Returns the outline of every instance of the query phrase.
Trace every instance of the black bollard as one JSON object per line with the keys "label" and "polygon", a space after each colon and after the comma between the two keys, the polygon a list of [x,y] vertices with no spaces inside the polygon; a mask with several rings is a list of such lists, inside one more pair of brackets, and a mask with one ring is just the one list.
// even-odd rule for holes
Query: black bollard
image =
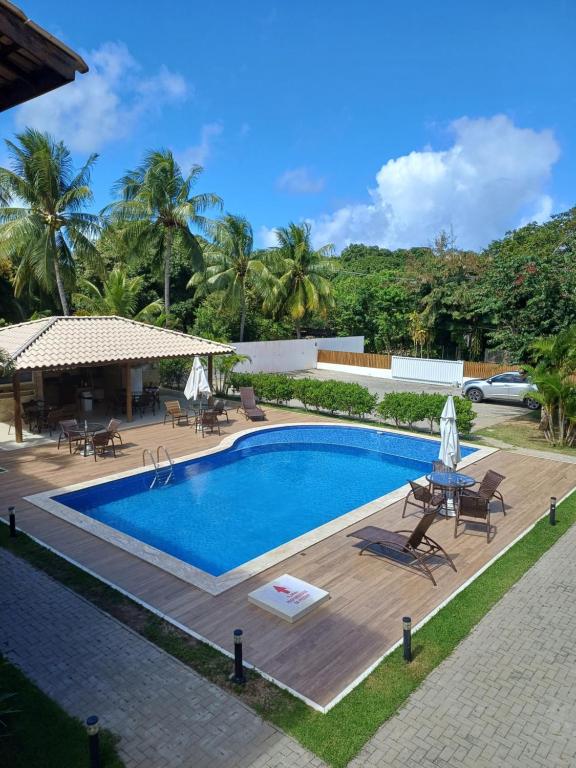
{"label": "black bollard", "polygon": [[556,504],[557,500],[556,497],[551,497],[550,501],[550,505],[549,518],[550,525],[556,525]]}
{"label": "black bollard", "polygon": [[9,525],[10,537],[14,538],[17,534],[16,528],[15,507],[11,505],[8,509],[9,515]]}
{"label": "black bollard", "polygon": [[234,673],[232,674],[230,679],[236,684],[241,685],[245,684],[246,680],[243,664],[243,650],[242,645],[243,631],[240,629],[235,629],[233,634],[234,638]]}
{"label": "black bollard", "polygon": [[411,633],[411,617],[403,617],[403,655],[404,661],[409,662],[413,661],[412,660]]}
{"label": "black bollard", "polygon": [[86,728],[88,735],[89,757],[89,762],[90,768],[101,768],[99,732],[100,728],[99,724],[99,720],[97,716],[93,715],[86,719]]}

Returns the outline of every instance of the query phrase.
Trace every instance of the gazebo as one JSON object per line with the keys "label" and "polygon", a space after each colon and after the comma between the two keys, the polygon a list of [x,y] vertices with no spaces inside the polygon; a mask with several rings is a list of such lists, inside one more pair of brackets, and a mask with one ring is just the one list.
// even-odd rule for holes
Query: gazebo
{"label": "gazebo", "polygon": [[0,328],[0,348],[7,352],[13,363],[13,401],[16,442],[22,442],[22,415],[21,380],[24,373],[33,375],[36,395],[43,400],[45,387],[51,382],[52,390],[61,401],[77,396],[87,381],[92,388],[96,378],[102,390],[125,389],[125,408],[127,421],[132,421],[133,371],[150,362],[198,355],[208,358],[208,379],[212,384],[212,364],[214,356],[234,353],[234,347],[176,331],[154,326],[117,316],[55,316]]}

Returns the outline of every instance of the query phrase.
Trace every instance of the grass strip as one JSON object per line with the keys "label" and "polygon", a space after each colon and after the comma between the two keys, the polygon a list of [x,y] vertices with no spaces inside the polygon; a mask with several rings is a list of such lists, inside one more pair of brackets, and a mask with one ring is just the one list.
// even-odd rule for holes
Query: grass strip
{"label": "grass strip", "polygon": [[46,550],[24,535],[9,539],[4,525],[0,531],[0,543],[44,570],[131,626],[157,645],[181,660],[212,681],[235,693],[265,718],[277,725],[335,768],[344,768],[385,721],[392,716],[433,669],[446,659],[482,618],[564,533],[576,520],[576,493],[558,505],[556,526],[550,526],[547,519],[543,519],[518,542],[419,630],[413,637],[414,661],[406,665],[400,648],[386,658],[373,673],[325,716],[253,673],[249,674],[249,684],[239,690],[228,681],[231,661],[212,648],[193,639],[87,574]]}
{"label": "grass strip", "polygon": [[[70,716],[56,703],[47,696],[21,673],[18,669],[0,657],[0,719],[3,724],[0,728],[0,744],[1,764],[5,768],[89,768],[88,741],[85,726],[78,720]],[[123,764],[116,752],[115,739],[109,732],[102,731],[100,736],[102,768],[122,768]]]}

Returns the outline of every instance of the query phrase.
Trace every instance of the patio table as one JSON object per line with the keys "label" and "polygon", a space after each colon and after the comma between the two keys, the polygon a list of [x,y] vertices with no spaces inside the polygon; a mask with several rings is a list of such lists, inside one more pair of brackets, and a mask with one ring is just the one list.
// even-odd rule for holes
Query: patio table
{"label": "patio table", "polygon": [[84,436],[84,443],[82,451],[83,456],[86,457],[92,454],[92,450],[89,449],[88,438],[98,432],[106,431],[106,426],[102,423],[85,421],[79,423],[78,428],[70,431],[82,433]]}
{"label": "patio table", "polygon": [[454,498],[462,489],[473,486],[477,481],[471,476],[453,471],[436,471],[426,475],[426,478],[433,486],[438,487],[446,491],[446,502],[441,513],[448,517],[455,517],[454,504]]}

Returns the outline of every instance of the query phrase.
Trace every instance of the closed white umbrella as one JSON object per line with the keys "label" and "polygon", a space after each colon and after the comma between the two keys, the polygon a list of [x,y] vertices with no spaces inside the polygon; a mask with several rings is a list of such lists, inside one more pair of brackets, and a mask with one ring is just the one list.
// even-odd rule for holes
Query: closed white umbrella
{"label": "closed white umbrella", "polygon": [[448,396],[441,415],[440,424],[441,441],[439,457],[446,465],[455,470],[461,458],[459,439],[456,421],[456,414],[453,396]]}
{"label": "closed white umbrella", "polygon": [[198,356],[194,356],[193,364],[184,392],[185,397],[189,400],[196,400],[201,393],[209,396],[211,392],[206,373]]}

